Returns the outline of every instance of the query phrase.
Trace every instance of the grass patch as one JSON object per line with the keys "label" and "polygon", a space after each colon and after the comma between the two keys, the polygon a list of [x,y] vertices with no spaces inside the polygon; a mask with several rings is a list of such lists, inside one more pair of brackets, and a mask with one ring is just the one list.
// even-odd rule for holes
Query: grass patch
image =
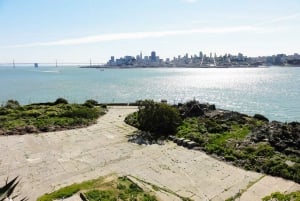
{"label": "grass patch", "polygon": [[270,195],[263,198],[263,201],[300,201],[300,191],[296,191],[296,192],[287,193],[283,193],[277,192],[273,193]]}
{"label": "grass patch", "polygon": [[102,107],[95,106],[88,102],[90,104],[72,104],[65,102],[61,101],[57,101],[53,103],[48,103],[34,104],[22,106],[15,104],[14,105],[10,102],[4,106],[0,107],[0,130],[2,130],[2,134],[13,135],[32,133],[45,132],[49,131],[67,129],[85,126],[89,125],[96,122],[97,118],[105,113],[105,111]]}
{"label": "grass patch", "polygon": [[51,201],[56,199],[60,199],[69,197],[73,195],[81,190],[88,189],[90,189],[98,187],[99,183],[103,182],[103,178],[99,178],[99,179],[92,180],[84,182],[83,182],[79,184],[76,183],[66,187],[64,187],[58,190],[48,194],[48,193],[38,198],[37,201]]}
{"label": "grass patch", "polygon": [[146,192],[136,184],[127,177],[120,177],[118,178],[112,175],[105,177],[101,177],[97,179],[84,182],[77,184],[73,184],[69,186],[60,189],[54,192],[44,195],[37,199],[37,201],[53,201],[51,200],[66,198],[80,192],[84,194],[87,199],[91,201],[100,201],[98,200],[105,201],[129,200],[144,201],[157,201],[157,199],[152,195]]}

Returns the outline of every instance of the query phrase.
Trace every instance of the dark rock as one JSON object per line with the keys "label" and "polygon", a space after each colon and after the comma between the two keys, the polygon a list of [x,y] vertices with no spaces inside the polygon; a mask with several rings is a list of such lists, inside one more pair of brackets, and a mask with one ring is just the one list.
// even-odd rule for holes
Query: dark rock
{"label": "dark rock", "polygon": [[191,142],[190,140],[186,139],[184,141],[183,139],[182,146],[187,147],[188,143]]}
{"label": "dark rock", "polygon": [[84,194],[85,193],[80,192],[80,194],[79,195],[82,201],[89,201]]}
{"label": "dark rock", "polygon": [[208,110],[216,110],[216,106],[213,104],[211,105],[209,105]]}
{"label": "dark rock", "polygon": [[258,142],[265,141],[267,138],[269,141],[270,137],[269,128],[266,126],[261,126],[263,127],[258,127],[253,130],[251,136],[251,140],[255,142]]}
{"label": "dark rock", "polygon": [[184,104],[178,104],[178,106],[181,116],[185,118],[186,117],[202,117],[206,115],[206,113],[216,110],[216,109],[215,105],[211,105],[207,103],[200,103],[200,102],[195,100],[191,100]]}
{"label": "dark rock", "polygon": [[220,111],[216,113],[217,112],[214,112],[214,116],[212,118],[219,121],[226,122],[230,121],[234,121],[240,124],[244,124],[246,123],[246,119],[244,118],[248,117],[247,115],[232,111],[220,110]]}
{"label": "dark rock", "polygon": [[199,145],[195,142],[193,141],[189,141],[191,142],[188,142],[186,146],[188,149],[192,149],[197,146]]}
{"label": "dark rock", "polygon": [[265,121],[265,122],[269,122],[269,119],[264,116],[260,114],[256,114],[252,117],[258,120]]}
{"label": "dark rock", "polygon": [[177,138],[176,141],[177,145],[182,145],[184,140],[186,139],[183,138]]}
{"label": "dark rock", "polygon": [[25,131],[28,133],[38,133],[38,129],[34,126],[30,125],[26,126],[25,127]]}
{"label": "dark rock", "polygon": [[204,115],[204,111],[199,104],[196,104],[192,106],[189,111],[187,111],[186,115],[189,117],[196,117]]}
{"label": "dark rock", "polygon": [[169,140],[174,141],[176,137],[172,135],[171,134],[168,138]]}

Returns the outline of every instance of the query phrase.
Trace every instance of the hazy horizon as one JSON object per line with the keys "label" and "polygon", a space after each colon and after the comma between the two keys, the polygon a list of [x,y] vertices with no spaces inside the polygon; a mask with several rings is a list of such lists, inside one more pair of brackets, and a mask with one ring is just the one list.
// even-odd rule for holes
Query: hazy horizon
{"label": "hazy horizon", "polygon": [[84,1],[74,0],[14,1],[0,0],[0,22],[3,28],[0,34],[0,63],[10,63],[13,59],[17,62],[48,62],[53,63],[57,60],[61,62],[81,62],[88,63],[91,58],[94,63],[104,63],[112,56],[119,57],[126,55],[136,56],[141,50],[144,55],[149,55],[154,49],[161,58],[166,58],[186,54],[198,54],[200,50],[206,53],[215,52],[219,55],[227,53],[236,54],[240,52],[248,56],[263,56],[281,53],[291,54],[299,53],[298,38],[300,31],[300,2],[296,0],[291,0],[284,2],[267,0],[263,1],[253,0],[238,2],[231,0],[220,2],[215,0],[211,1],[203,0],[166,0],[140,1],[136,0],[122,1],[96,1],[90,0]]}

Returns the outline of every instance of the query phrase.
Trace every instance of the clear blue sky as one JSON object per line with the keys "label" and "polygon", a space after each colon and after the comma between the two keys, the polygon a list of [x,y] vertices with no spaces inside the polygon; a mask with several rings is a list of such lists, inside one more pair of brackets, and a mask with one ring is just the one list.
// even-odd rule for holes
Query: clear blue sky
{"label": "clear blue sky", "polygon": [[300,53],[300,0],[190,0],[76,0],[0,0],[0,62],[10,62],[14,59],[18,62],[49,62],[62,61],[89,62],[90,58],[95,62],[106,62],[112,54],[117,57],[128,55],[137,55],[141,50],[145,56],[154,50],[163,58],[186,54],[198,54],[200,50],[206,53],[215,52],[219,54],[229,53],[234,54],[241,52],[248,56],[269,55],[280,53],[292,54],[296,52]]}

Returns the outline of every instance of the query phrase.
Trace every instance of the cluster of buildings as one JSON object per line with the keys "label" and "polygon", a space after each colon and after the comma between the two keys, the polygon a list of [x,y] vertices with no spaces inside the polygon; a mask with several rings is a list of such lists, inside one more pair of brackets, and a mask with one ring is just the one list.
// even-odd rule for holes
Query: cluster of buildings
{"label": "cluster of buildings", "polygon": [[241,52],[236,55],[227,54],[223,55],[218,55],[215,53],[211,53],[207,55],[200,51],[198,55],[197,54],[191,55],[186,54],[182,56],[180,55],[176,57],[170,58],[162,59],[157,55],[155,51],[152,51],[150,56],[143,56],[141,51],[139,55],[133,56],[125,56],[117,59],[113,56],[111,56],[111,59],[103,66],[108,67],[248,67],[265,66],[276,65],[280,66],[291,65],[300,65],[300,55],[296,53],[293,55],[277,54],[279,55],[256,57],[250,57],[244,56]]}
{"label": "cluster of buildings", "polygon": [[112,66],[124,66],[129,65],[148,66],[159,66],[164,63],[164,60],[159,58],[159,56],[157,56],[155,51],[152,51],[150,56],[143,56],[141,51],[140,54],[135,57],[131,56],[125,56],[117,59],[116,60],[114,56],[111,56],[111,58],[107,63],[107,65]]}

